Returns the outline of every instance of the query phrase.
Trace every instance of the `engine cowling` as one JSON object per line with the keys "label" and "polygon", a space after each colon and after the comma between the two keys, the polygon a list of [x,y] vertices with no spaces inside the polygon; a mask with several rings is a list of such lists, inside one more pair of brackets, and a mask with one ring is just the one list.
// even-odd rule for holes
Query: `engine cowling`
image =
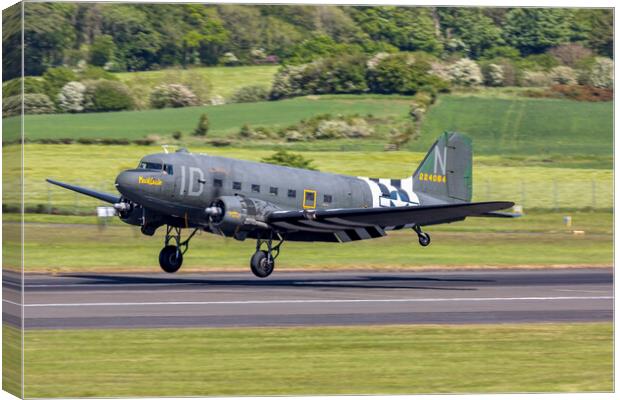
{"label": "engine cowling", "polygon": [[264,201],[243,196],[223,196],[218,198],[213,202],[208,210],[212,210],[209,217],[209,225],[211,230],[224,236],[233,237],[238,240],[244,240],[250,231],[261,230],[269,230],[269,225],[263,222],[264,218],[269,212],[279,209],[272,204]]}

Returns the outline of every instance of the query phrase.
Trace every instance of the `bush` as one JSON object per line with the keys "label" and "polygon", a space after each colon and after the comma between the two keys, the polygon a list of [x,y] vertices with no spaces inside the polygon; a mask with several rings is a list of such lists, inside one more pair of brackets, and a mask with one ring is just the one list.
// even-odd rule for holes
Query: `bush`
{"label": "bush", "polygon": [[48,68],[42,77],[45,83],[45,93],[48,97],[52,99],[56,99],[62,87],[68,83],[72,81],[78,80],[76,75],[71,69],[64,67],[57,67],[53,68]]}
{"label": "bush", "polygon": [[61,90],[58,96],[58,105],[60,109],[64,112],[80,112],[84,110],[84,97],[86,89],[85,85],[79,82],[74,81],[66,84]]}
{"label": "bush", "polygon": [[414,94],[418,91],[423,89],[430,92],[444,91],[448,89],[449,84],[432,71],[432,61],[421,54],[398,53],[391,55],[380,60],[374,68],[368,70],[367,77],[368,85],[371,91],[377,93],[387,93]]}
{"label": "bush", "polygon": [[[46,90],[45,83],[44,81],[38,78],[34,77],[23,77],[24,89],[24,93],[31,94],[45,94]],[[18,96],[21,91],[21,78],[16,78],[9,81],[3,83],[2,88],[2,94],[3,98],[14,96]]]}
{"label": "bush", "polygon": [[230,52],[226,52],[220,59],[221,63],[227,66],[231,66],[239,64],[240,62],[239,60],[234,53]]}
{"label": "bush", "polygon": [[555,97],[561,97],[579,101],[609,101],[613,100],[613,90],[610,89],[575,85],[555,85],[551,87],[551,94]]}
{"label": "bush", "polygon": [[580,83],[581,83],[599,88],[613,88],[613,84],[614,64],[612,60],[607,58],[596,57],[590,65],[580,73]]}
{"label": "bush", "polygon": [[241,88],[234,93],[231,99],[232,103],[243,103],[263,101],[268,99],[269,95],[269,91],[262,86],[258,85],[254,85],[252,86],[246,86]]}
{"label": "bush", "polygon": [[575,68],[581,60],[591,57],[593,54],[591,50],[582,46],[582,45],[575,43],[569,43],[571,44],[566,44],[555,47],[549,50],[548,53],[560,60],[563,64],[573,68]]}
{"label": "bush", "polygon": [[84,110],[97,112],[102,111],[116,111],[132,109],[134,104],[133,100],[127,87],[123,84],[119,82],[106,80],[97,80],[95,81],[85,81],[86,89],[84,95]]}
{"label": "bush", "polygon": [[198,124],[196,128],[193,133],[194,135],[199,136],[206,136],[207,133],[209,129],[209,121],[207,113],[203,113],[200,117]]}
{"label": "bush", "polygon": [[577,83],[576,74],[572,68],[564,66],[559,66],[554,68],[550,72],[550,77],[552,81],[558,84],[565,85],[572,85]]}
{"label": "bush", "polygon": [[93,66],[89,66],[80,72],[80,80],[96,80],[100,79],[111,80],[118,80],[117,76],[107,71],[102,68]]}
{"label": "bush", "polygon": [[168,108],[170,107],[175,108],[199,105],[199,99],[190,89],[183,85],[177,84],[165,84],[155,87],[150,96],[150,102],[153,108]]}
{"label": "bush", "polygon": [[479,85],[482,81],[482,75],[479,66],[472,60],[465,58],[463,58],[450,66],[449,70],[449,74],[452,82],[457,85],[468,86],[472,86]]}
{"label": "bush", "polygon": [[265,158],[261,159],[261,162],[266,163],[285,166],[304,169],[313,170],[317,170],[312,164],[313,160],[306,158],[299,154],[289,153],[286,151],[281,149],[276,152],[270,156]]}
{"label": "bush", "polygon": [[536,87],[549,86],[553,84],[552,80],[549,73],[544,72],[540,71],[526,71],[523,77],[522,84],[523,86]]}
{"label": "bush", "polygon": [[541,70],[549,72],[554,68],[560,65],[559,60],[550,54],[538,54],[532,55],[517,61],[520,67],[525,70]]}
{"label": "bush", "polygon": [[319,123],[313,135],[314,138],[319,139],[346,138],[355,138],[368,137],[373,133],[373,129],[369,126],[365,120],[361,118],[354,118],[349,121],[343,120],[324,120]]}
{"label": "bush", "polygon": [[[54,113],[54,105],[46,94],[24,94],[23,97],[24,114],[47,114]],[[21,114],[22,100],[22,96],[13,96],[6,98],[3,102],[3,117],[7,117]]]}
{"label": "bush", "polygon": [[485,64],[481,69],[483,76],[485,85],[490,86],[502,86],[504,83],[504,73],[503,68],[501,65],[490,63],[492,64]]}
{"label": "bush", "polygon": [[269,98],[276,99],[311,94],[342,93],[361,93],[369,90],[366,81],[366,57],[359,55],[349,55],[318,60],[311,63],[298,66],[288,66],[281,68],[275,78]]}

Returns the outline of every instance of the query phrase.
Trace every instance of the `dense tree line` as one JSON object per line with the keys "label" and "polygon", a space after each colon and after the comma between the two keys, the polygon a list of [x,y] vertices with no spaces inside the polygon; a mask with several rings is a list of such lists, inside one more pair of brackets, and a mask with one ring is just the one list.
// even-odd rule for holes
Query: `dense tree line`
{"label": "dense tree line", "polygon": [[[372,55],[381,52],[411,51],[428,53],[440,58],[456,60],[465,57],[476,60],[504,57],[510,58],[542,54],[561,44],[577,43],[599,55],[613,57],[613,12],[605,9],[475,8],[304,6],[166,4],[25,3],[25,75],[43,75],[48,68],[63,65],[72,67],[84,62],[113,71],[129,71],[155,69],[171,66],[271,63],[297,65],[343,53]],[[3,81],[20,75],[20,63],[16,61],[21,34],[15,13],[20,11],[16,6],[5,11]]]}

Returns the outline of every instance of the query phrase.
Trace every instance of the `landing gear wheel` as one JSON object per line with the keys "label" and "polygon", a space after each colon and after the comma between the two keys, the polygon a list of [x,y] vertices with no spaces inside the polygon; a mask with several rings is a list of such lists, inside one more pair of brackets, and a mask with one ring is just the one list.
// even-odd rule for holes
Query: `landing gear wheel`
{"label": "landing gear wheel", "polygon": [[256,276],[260,278],[265,278],[269,276],[273,271],[275,264],[274,258],[269,257],[267,251],[260,251],[255,252],[251,259],[250,265],[252,273]]}
{"label": "landing gear wheel", "polygon": [[183,255],[180,249],[176,246],[170,245],[166,245],[161,251],[159,257],[159,262],[161,267],[165,272],[169,273],[173,273],[178,271],[182,264],[183,260]]}
{"label": "landing gear wheel", "polygon": [[419,235],[419,244],[424,247],[428,246],[431,242],[431,239],[429,234],[425,232],[421,232]]}

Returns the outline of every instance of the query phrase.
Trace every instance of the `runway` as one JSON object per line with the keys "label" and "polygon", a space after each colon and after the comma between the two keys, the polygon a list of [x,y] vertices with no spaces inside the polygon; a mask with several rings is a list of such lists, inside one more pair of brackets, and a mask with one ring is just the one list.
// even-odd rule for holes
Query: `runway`
{"label": "runway", "polygon": [[[282,326],[351,325],[366,324],[444,324],[613,321],[613,272],[611,268],[579,269],[492,270],[410,272],[349,271],[343,272],[276,272],[267,279],[254,278],[250,272],[183,274],[93,274],[81,273],[54,275],[26,274],[23,312],[27,329],[113,328]],[[3,276],[3,322],[20,325],[21,301],[19,275],[4,271]]]}

